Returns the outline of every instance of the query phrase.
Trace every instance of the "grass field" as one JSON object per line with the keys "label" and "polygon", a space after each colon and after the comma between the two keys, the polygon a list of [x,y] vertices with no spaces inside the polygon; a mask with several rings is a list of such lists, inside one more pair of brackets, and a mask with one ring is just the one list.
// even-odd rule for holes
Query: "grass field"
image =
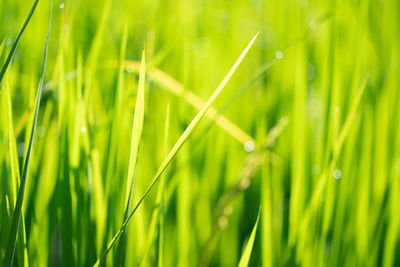
{"label": "grass field", "polygon": [[52,0],[0,0],[0,265],[7,266],[241,266],[400,266],[400,2],[395,0],[268,0],[179,0],[173,1],[151,0]]}

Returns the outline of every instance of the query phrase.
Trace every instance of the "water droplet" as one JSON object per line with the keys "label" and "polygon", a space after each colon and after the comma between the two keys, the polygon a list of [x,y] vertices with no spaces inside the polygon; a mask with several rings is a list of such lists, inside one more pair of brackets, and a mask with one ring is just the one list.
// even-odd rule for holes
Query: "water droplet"
{"label": "water droplet", "polygon": [[87,129],[84,125],[81,129],[81,133],[82,131],[83,133],[87,131]]}
{"label": "water droplet", "polygon": [[62,2],[59,6],[60,9],[63,9],[65,6],[64,2],[63,4]]}
{"label": "water droplet", "polygon": [[309,23],[309,27],[311,30],[315,30],[317,27],[316,23],[314,21],[310,21]]}
{"label": "water droplet", "polygon": [[255,143],[253,141],[249,140],[250,141],[246,141],[244,145],[244,149],[248,152],[252,152],[255,148]]}
{"label": "water droplet", "polygon": [[275,56],[277,59],[281,59],[285,56],[284,55],[282,51],[276,51]]}
{"label": "water droplet", "polygon": [[10,38],[7,38],[5,44],[5,46],[7,46],[11,45],[12,41]]}
{"label": "water droplet", "polygon": [[221,216],[218,220],[218,224],[221,229],[222,229],[226,228],[228,224],[228,220],[227,217],[223,216]]}
{"label": "water droplet", "polygon": [[135,69],[133,65],[128,65],[127,68],[126,67],[128,73],[133,73]]}
{"label": "water droplet", "polygon": [[335,171],[334,169],[333,175],[335,179],[340,179],[342,176],[342,171],[340,169],[336,169]]}

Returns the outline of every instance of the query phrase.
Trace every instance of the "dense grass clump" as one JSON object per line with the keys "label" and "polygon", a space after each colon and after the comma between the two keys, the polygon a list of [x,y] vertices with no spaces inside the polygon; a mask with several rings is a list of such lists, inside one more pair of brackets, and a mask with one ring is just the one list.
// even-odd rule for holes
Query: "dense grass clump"
{"label": "dense grass clump", "polygon": [[399,61],[400,57],[400,1],[306,1],[224,1],[96,0],[0,1],[0,265],[7,266],[301,266],[400,266],[400,123]]}

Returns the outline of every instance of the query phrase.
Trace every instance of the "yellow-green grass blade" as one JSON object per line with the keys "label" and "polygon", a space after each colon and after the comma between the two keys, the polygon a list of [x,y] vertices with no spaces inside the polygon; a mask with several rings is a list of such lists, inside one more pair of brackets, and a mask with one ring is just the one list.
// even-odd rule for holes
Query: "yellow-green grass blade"
{"label": "yellow-green grass blade", "polygon": [[[6,104],[8,119],[8,137],[10,161],[11,173],[11,192],[10,199],[13,207],[16,203],[17,191],[19,186],[20,180],[19,166],[17,148],[16,139],[14,133],[13,124],[12,117],[13,119],[11,101],[9,91],[9,87],[7,83],[5,87],[4,93],[6,100]],[[28,266],[28,254],[26,246],[26,235],[25,222],[23,214],[21,216],[21,224],[18,228],[18,239],[17,254],[19,261],[23,263],[25,267]]]}
{"label": "yellow-green grass blade", "polygon": [[[134,185],[134,181],[138,159],[140,144],[143,132],[144,115],[145,89],[145,49],[143,49],[139,79],[137,96],[136,100],[134,116],[132,130],[130,153],[128,167],[128,173],[126,181],[125,207],[124,220],[125,221],[129,215],[131,204],[133,192]],[[125,230],[119,244],[117,251],[117,266],[122,265],[123,261],[123,251],[125,251],[126,241],[126,230]]]}
{"label": "yellow-green grass blade", "polygon": [[6,38],[4,38],[2,42],[0,44],[0,60],[1,60],[4,50],[5,42]]}
{"label": "yellow-green grass blade", "polygon": [[[160,180],[157,193],[153,211],[152,212],[149,230],[145,248],[141,262],[140,266],[144,267],[148,265],[147,259],[152,245],[155,240],[157,228],[157,224],[159,223],[159,237],[158,266],[163,267],[163,213],[165,182],[165,171],[160,178]],[[168,136],[170,120],[170,102],[168,102],[166,113],[166,120],[164,134],[164,154],[167,155],[168,141]]]}
{"label": "yellow-green grass blade", "polygon": [[1,84],[3,79],[6,71],[10,64],[15,54],[17,48],[24,32],[36,8],[39,1],[40,0],[35,0],[31,7],[30,11],[26,17],[24,22],[15,41],[14,42],[8,55],[5,63],[2,68],[0,72],[0,86]]}
{"label": "yellow-green grass blade", "polygon": [[[21,183],[19,189],[13,216],[11,227],[9,234],[5,257],[4,258],[3,266],[7,267],[12,265],[14,254],[16,242],[17,232],[22,211],[22,207],[29,165],[32,149],[36,126],[39,110],[43,86],[45,72],[46,68],[48,48],[51,27],[52,13],[52,7],[51,9],[47,35],[46,40],[43,63],[41,76],[37,95],[36,100],[34,117],[32,130],[31,131],[28,149],[26,155],[21,178]],[[25,28],[31,17],[36,6],[38,1],[36,1],[30,13],[29,18],[24,25],[23,29]]]}
{"label": "yellow-green grass blade", "polygon": [[117,232],[109,243],[106,250],[102,253],[101,257],[97,260],[94,266],[99,266],[100,262],[102,262],[114,245],[124,231],[126,226],[138,208],[160,177],[166,168],[189,137],[214,102],[221,93],[248,52],[259,34],[258,32],[253,38],[233,65],[228,73],[222,81],[215,90],[209,99],[204,106],[196,116],[185,130],[178,140],[161,165],[154,176],[149,186],[144,193],[121,227],[119,231]]}
{"label": "yellow-green grass blade", "polygon": [[[161,196],[159,197],[160,203],[160,214],[159,231],[159,235],[158,258],[158,267],[163,267],[164,265],[164,231],[165,209],[165,184],[166,174],[164,173],[161,178],[159,188],[160,193],[157,195]],[[167,110],[166,115],[166,122],[164,136],[164,154],[167,155],[168,151],[168,143],[170,119],[170,102],[168,102]]]}
{"label": "yellow-green grass blade", "polygon": [[259,222],[260,214],[260,210],[259,212],[256,221],[249,239],[247,243],[244,251],[238,264],[238,267],[247,267],[249,263],[251,255],[253,248],[255,238]]}
{"label": "yellow-green grass blade", "polygon": [[134,116],[132,132],[130,151],[130,155],[126,188],[126,195],[125,200],[126,212],[129,213],[129,209],[131,200],[133,187],[135,172],[137,164],[139,149],[143,131],[144,113],[145,87],[145,52],[143,49],[139,80],[137,98],[136,100]]}
{"label": "yellow-green grass blade", "polygon": [[365,90],[369,76],[367,73],[364,78],[355,98],[355,99],[348,115],[347,116],[342,128],[338,136],[338,138],[333,148],[333,154],[334,158],[337,158],[340,152],[344,142],[352,125]]}

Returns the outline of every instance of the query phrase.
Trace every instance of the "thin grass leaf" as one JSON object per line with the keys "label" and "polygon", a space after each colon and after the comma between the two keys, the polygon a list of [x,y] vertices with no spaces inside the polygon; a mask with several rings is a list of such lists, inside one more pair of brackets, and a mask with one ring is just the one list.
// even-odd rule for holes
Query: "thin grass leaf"
{"label": "thin grass leaf", "polygon": [[259,222],[261,208],[260,207],[258,214],[256,222],[253,228],[252,232],[248,241],[245,249],[238,264],[238,267],[247,267],[249,263],[250,258],[252,251],[257,230]]}
{"label": "thin grass leaf", "polygon": [[[163,267],[163,213],[163,207],[165,184],[165,171],[160,179],[160,184],[159,182],[154,208],[152,213],[150,225],[148,233],[148,237],[146,241],[146,244],[140,266],[145,267],[147,264],[147,259],[150,252],[150,249],[156,237],[157,224],[160,216],[159,230],[160,230],[159,250],[158,263],[159,267]],[[164,154],[167,155],[168,151],[167,152],[168,144],[168,138],[170,115],[170,102],[168,102],[166,114],[166,119],[164,135]]]}
{"label": "thin grass leaf", "polygon": [[[149,78],[156,83],[169,92],[182,97],[184,101],[199,111],[206,103],[198,96],[194,93],[185,89],[183,85],[166,73],[161,70],[156,68],[151,68],[147,73]],[[207,117],[215,121],[216,124],[227,133],[244,145],[246,142],[250,141],[255,143],[255,139],[245,132],[239,127],[220,113],[214,107],[210,107],[205,115]],[[136,72],[140,69],[140,63],[136,61],[130,60],[125,60],[124,63],[125,68],[132,70]],[[111,66],[115,66],[112,63]]]}
{"label": "thin grass leaf", "polygon": [[34,12],[39,1],[40,0],[35,0],[24,22],[16,39],[13,44],[11,49],[8,55],[5,63],[2,68],[0,72],[0,86],[6,71],[11,62],[13,58],[19,43],[24,32]]}
{"label": "thin grass leaf", "polygon": [[[161,199],[160,204],[160,213],[159,234],[158,263],[158,267],[163,267],[164,259],[164,230],[165,208],[165,184],[166,174],[164,173],[161,178],[160,185],[159,183],[160,199]],[[168,143],[170,119],[170,102],[168,102],[167,110],[166,115],[166,122],[164,136],[164,154],[167,155],[168,151]]]}
{"label": "thin grass leaf", "polygon": [[106,249],[101,256],[96,262],[93,266],[99,266],[100,262],[103,262],[108,253],[114,245],[124,231],[126,226],[136,211],[160,177],[166,168],[189,137],[216,99],[221,93],[246,55],[253,44],[259,33],[258,31],[256,34],[247,46],[231,68],[229,72],[218,86],[204,106],[196,116],[185,130],[178,140],[161,165],[154,176],[149,186],[134,208],[125,221],[120,229],[115,235],[109,243]]}
{"label": "thin grass leaf", "polygon": [[[144,113],[145,89],[145,49],[143,49],[139,78],[138,91],[136,100],[132,131],[130,154],[127,179],[126,189],[125,206],[124,221],[128,218],[131,206],[134,184],[134,180],[138,159],[140,144],[143,132]],[[123,236],[120,241],[117,251],[117,266],[121,266],[123,262],[123,251],[125,251],[126,241],[126,231],[124,231]]]}
{"label": "thin grass leaf", "polygon": [[348,115],[347,116],[342,128],[335,143],[333,150],[334,157],[337,157],[340,152],[344,142],[352,125],[359,106],[366,87],[369,76],[370,75],[366,74],[360,87],[358,91],[352,106]]}
{"label": "thin grass leaf", "polygon": [[[47,35],[46,40],[43,63],[42,72],[37,95],[36,100],[36,106],[34,115],[33,126],[31,131],[28,149],[26,155],[21,178],[21,184],[19,189],[15,208],[12,221],[11,228],[9,234],[3,266],[7,267],[12,266],[13,258],[15,249],[17,232],[20,219],[25,190],[25,188],[27,177],[31,154],[33,143],[36,127],[40,104],[41,96],[42,92],[47,60],[48,48],[51,27],[52,13],[52,0],[51,5],[50,16]],[[38,1],[36,1],[28,17],[29,18],[24,25],[23,29],[25,28],[27,23],[32,15],[33,11],[36,6]]]}

